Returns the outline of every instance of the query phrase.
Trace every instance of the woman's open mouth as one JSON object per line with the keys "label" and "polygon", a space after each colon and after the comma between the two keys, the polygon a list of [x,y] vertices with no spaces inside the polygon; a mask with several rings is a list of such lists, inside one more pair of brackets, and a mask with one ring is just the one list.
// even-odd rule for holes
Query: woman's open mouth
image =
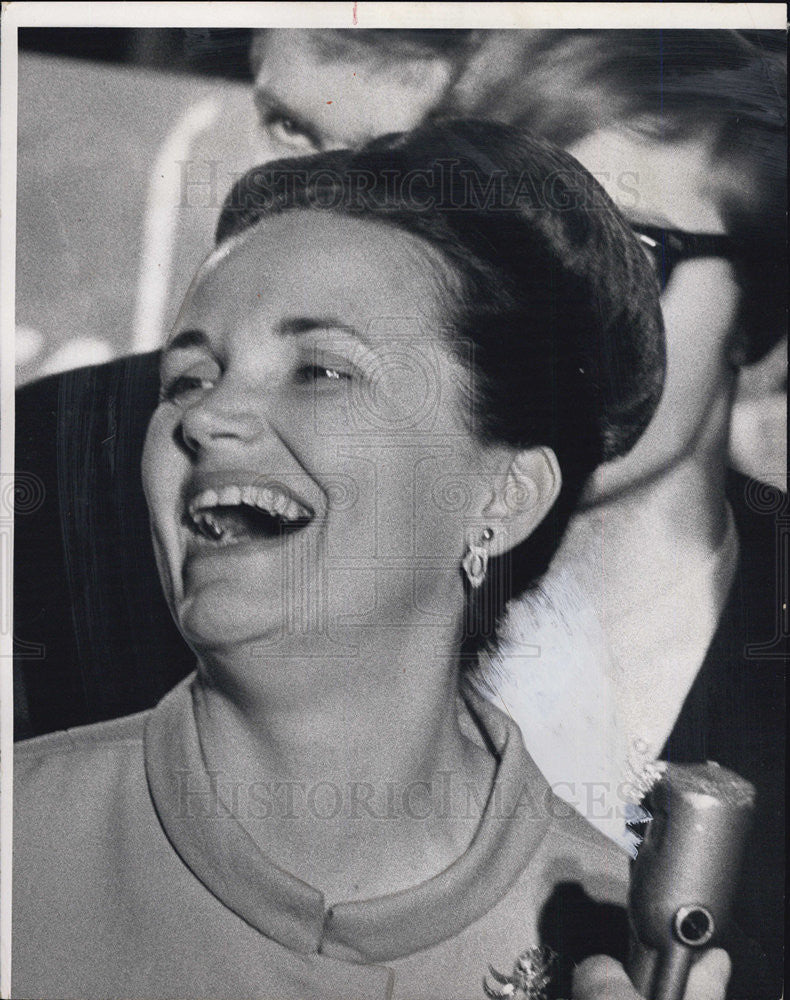
{"label": "woman's open mouth", "polygon": [[215,489],[204,489],[192,497],[186,505],[184,520],[194,540],[202,546],[216,548],[250,542],[265,542],[296,533],[306,527],[314,517],[313,512],[297,499],[281,484],[270,482],[265,485],[228,485]]}

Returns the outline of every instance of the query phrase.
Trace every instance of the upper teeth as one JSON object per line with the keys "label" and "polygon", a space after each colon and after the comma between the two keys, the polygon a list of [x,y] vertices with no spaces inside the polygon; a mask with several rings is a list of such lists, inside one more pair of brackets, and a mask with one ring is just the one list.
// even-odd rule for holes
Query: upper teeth
{"label": "upper teeth", "polygon": [[219,506],[236,506],[243,504],[261,509],[272,515],[280,517],[285,520],[293,520],[311,518],[311,511],[273,483],[266,486],[227,486],[217,490],[209,489],[203,491],[190,501],[188,509],[190,515],[194,520],[202,511]]}

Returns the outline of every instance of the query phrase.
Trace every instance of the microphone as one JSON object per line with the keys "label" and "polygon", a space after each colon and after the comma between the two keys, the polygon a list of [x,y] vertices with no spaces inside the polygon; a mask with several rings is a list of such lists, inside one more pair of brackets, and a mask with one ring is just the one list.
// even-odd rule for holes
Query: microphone
{"label": "microphone", "polygon": [[647,833],[632,867],[629,895],[630,946],[626,969],[637,991],[648,1000],[682,1000],[691,966],[700,953],[718,943],[727,921],[746,837],[750,828],[755,799],[754,787],[735,773],[715,763],[698,764],[668,764],[662,777],[651,790],[645,805],[652,817],[647,826]]}

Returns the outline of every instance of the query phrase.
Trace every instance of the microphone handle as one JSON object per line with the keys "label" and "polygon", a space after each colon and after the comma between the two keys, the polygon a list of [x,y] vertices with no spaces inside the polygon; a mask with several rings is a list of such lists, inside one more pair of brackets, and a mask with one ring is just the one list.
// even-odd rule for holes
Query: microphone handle
{"label": "microphone handle", "polygon": [[629,895],[630,946],[626,969],[637,991],[648,1000],[682,1000],[694,959],[721,940],[728,918],[743,851],[754,809],[755,793],[753,786],[735,773],[712,762],[701,764],[667,764],[665,773],[650,792],[646,806],[651,815],[645,838],[632,865]]}
{"label": "microphone handle", "polygon": [[674,941],[663,953],[642,945],[632,934],[632,941],[627,970],[635,989],[648,1000],[683,1000],[692,963],[693,954],[690,949]]}

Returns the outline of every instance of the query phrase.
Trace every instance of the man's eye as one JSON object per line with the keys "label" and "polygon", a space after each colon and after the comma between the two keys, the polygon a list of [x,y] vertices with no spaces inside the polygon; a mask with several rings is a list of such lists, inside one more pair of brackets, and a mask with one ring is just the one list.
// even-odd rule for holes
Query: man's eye
{"label": "man's eye", "polygon": [[314,150],[318,149],[318,144],[312,134],[295,120],[277,112],[270,111],[263,115],[263,125],[274,141],[293,147],[299,147]]}
{"label": "man's eye", "polygon": [[160,402],[172,402],[181,403],[187,400],[196,393],[212,388],[214,383],[211,379],[202,376],[192,375],[179,375],[164,385],[160,393]]}

